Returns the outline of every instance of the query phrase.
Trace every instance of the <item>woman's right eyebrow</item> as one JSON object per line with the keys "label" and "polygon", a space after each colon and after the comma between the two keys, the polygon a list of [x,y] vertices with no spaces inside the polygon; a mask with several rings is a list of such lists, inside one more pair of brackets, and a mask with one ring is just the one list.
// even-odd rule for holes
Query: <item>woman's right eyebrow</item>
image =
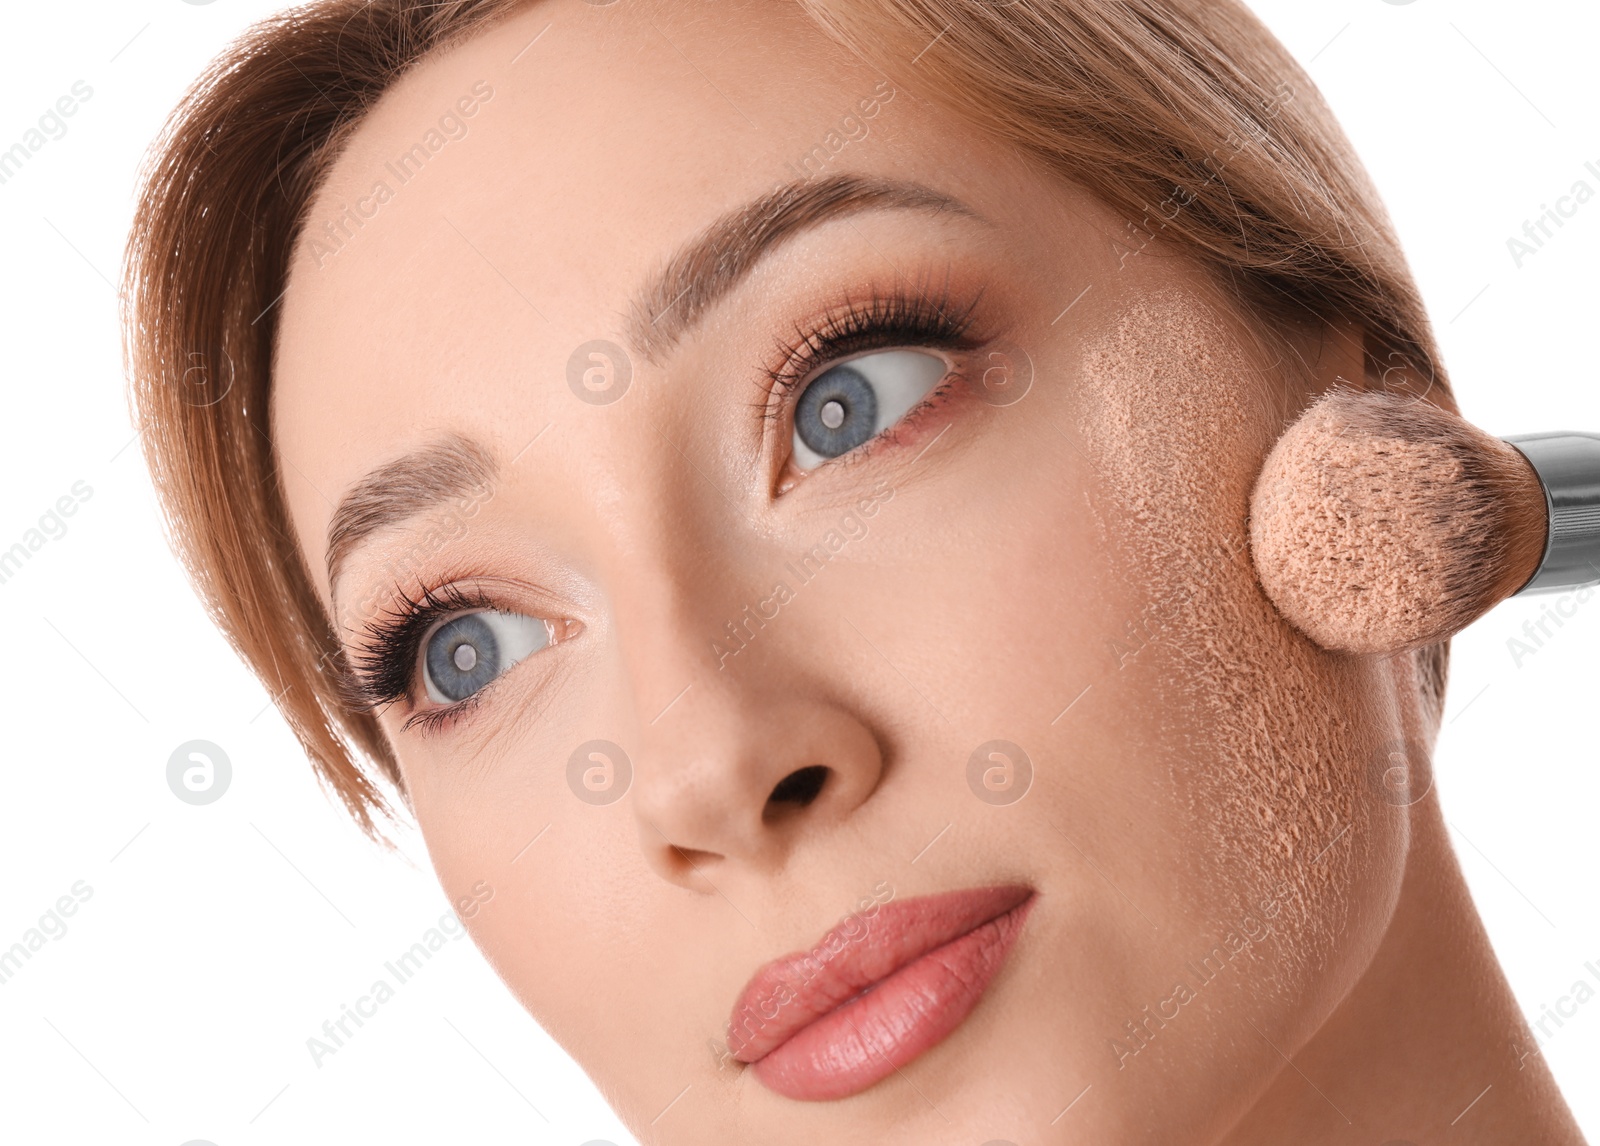
{"label": "woman's right eyebrow", "polygon": [[368,472],[340,498],[327,529],[326,565],[331,595],[335,592],[343,564],[370,536],[450,501],[483,495],[498,473],[495,460],[483,446],[463,434],[450,434],[431,444],[390,461]]}
{"label": "woman's right eyebrow", "polygon": [[646,361],[656,365],[720,298],[733,289],[767,254],[802,231],[840,217],[871,210],[895,209],[954,214],[985,223],[983,216],[959,200],[919,183],[840,173],[823,179],[790,182],[724,214],[683,246],[637,292],[629,308],[627,331],[632,350]]}

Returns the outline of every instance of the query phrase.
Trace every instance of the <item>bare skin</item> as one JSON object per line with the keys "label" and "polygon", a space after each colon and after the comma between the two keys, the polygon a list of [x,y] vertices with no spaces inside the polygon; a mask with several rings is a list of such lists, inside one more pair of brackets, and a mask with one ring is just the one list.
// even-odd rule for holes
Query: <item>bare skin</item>
{"label": "bare skin", "polygon": [[[394,593],[458,589],[487,611],[533,620],[548,639],[451,713],[417,679],[382,715],[440,880],[454,900],[493,888],[470,931],[529,1012],[586,1068],[643,1143],[1309,1143],[1581,1141],[1540,1059],[1514,1053],[1516,1013],[1446,843],[1434,793],[1403,806],[1373,788],[1370,762],[1395,740],[1432,743],[1409,657],[1383,662],[1327,655],[1291,632],[1258,591],[1241,541],[1250,484],[1288,411],[1362,365],[1349,329],[1265,335],[1194,262],[1157,249],[1127,257],[1123,224],[1099,204],[876,74],[782,5],[633,7],[552,0],[426,62],[396,85],[359,129],[314,205],[283,305],[273,416],[281,469],[305,562],[355,657],[371,659],[365,625],[403,608]],[[874,1086],[830,1102],[783,1097],[716,1049],[736,995],[762,963],[809,946],[862,902],[1024,882],[1037,896],[1017,943],[971,1014],[945,1040]],[[941,381],[886,432],[815,466],[797,461],[794,401],[825,361],[770,398],[761,382],[824,314],[874,296],[972,317],[961,347],[901,338],[850,355],[909,348],[941,362]],[[845,176],[888,193],[785,234],[719,294],[654,295],[631,321],[640,287],[716,220],[798,178],[795,165],[852,112],[865,127],[800,189]],[[334,507],[372,471],[416,451],[467,438],[495,471],[485,486],[368,533],[327,570]],[[1020,799],[987,801],[967,777],[975,749],[997,739],[1024,747],[1034,774]],[[632,775],[613,802],[585,799],[568,761],[595,739],[622,746]],[[402,182],[390,166],[465,99],[473,113]],[[361,202],[362,226],[322,227]],[[1196,977],[1191,966],[1217,950],[1220,973]]]}

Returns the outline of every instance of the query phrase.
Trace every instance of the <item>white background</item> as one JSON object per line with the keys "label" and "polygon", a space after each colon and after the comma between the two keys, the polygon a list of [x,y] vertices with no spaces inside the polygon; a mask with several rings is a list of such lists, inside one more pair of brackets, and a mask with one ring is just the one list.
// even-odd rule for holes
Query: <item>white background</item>
{"label": "white background", "polygon": [[[79,480],[94,494],[0,592],[8,631],[0,666],[7,746],[0,816],[0,949],[12,943],[78,880],[94,895],[0,993],[0,1139],[33,1143],[534,1142],[632,1141],[582,1074],[515,1004],[468,939],[449,944],[337,1054],[315,1068],[305,1042],[448,909],[413,836],[397,858],[371,847],[324,797],[268,698],[208,623],[166,547],[122,393],[114,287],[138,159],[185,85],[248,22],[280,7],[274,0],[86,0],[76,4],[8,3],[0,43],[0,150],[10,146],[78,79],[94,88],[61,139],[50,141],[0,192],[0,342],[5,390],[0,432],[0,549],[7,548]],[[1516,267],[1506,241],[1580,178],[1600,192],[1600,102],[1595,91],[1600,10],[1585,0],[1541,4],[1260,0],[1254,5],[1325,90],[1390,207],[1439,333],[1463,411],[1493,433],[1600,428],[1594,353],[1600,200],[1585,205],[1542,250]],[[1516,664],[1507,643],[1551,598],[1506,603],[1458,638],[1436,779],[1470,885],[1519,1000],[1534,1019],[1600,959],[1600,849],[1595,686],[1600,680],[1600,603],[1588,602],[1535,654]],[[1589,1135],[1600,1137],[1600,998],[1567,1020],[1543,1049]],[[207,808],[179,803],[164,782],[168,755],[191,738],[223,745],[235,769],[230,791]]]}

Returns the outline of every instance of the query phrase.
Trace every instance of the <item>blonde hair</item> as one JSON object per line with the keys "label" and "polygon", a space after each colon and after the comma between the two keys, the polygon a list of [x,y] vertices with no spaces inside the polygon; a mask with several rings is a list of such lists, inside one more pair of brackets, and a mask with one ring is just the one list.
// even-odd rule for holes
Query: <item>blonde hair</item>
{"label": "blonde hair", "polygon": [[[267,418],[277,310],[305,213],[347,135],[394,80],[428,56],[532,0],[321,0],[256,25],[217,59],[192,87],[151,149],[125,263],[125,353],[136,420],[175,550],[216,623],[264,683],[321,776],[369,835],[388,808],[379,779],[402,788],[398,765],[374,715],[347,703],[345,656],[293,538]],[[1252,14],[1231,0],[800,0],[804,11],[863,58],[1086,189],[1127,220],[1129,247],[1156,240],[1187,253],[1219,278],[1263,321],[1354,320],[1366,327],[1369,372],[1428,387],[1429,399],[1453,407],[1427,318],[1380,200],[1310,80]],[[1435,721],[1444,688],[1447,642],[1419,653],[1425,696]]]}

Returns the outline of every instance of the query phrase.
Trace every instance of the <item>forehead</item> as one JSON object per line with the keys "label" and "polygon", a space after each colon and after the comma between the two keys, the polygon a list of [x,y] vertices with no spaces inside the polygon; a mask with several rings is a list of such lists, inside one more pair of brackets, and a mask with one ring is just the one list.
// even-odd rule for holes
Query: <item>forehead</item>
{"label": "forehead", "polygon": [[1000,148],[961,131],[828,39],[792,5],[601,6],[559,1],[536,5],[418,66],[390,88],[352,135],[309,210],[283,301],[273,394],[274,433],[296,530],[319,580],[332,505],[364,472],[452,430],[478,437],[508,458],[571,404],[564,375],[572,350],[596,339],[622,340],[630,295],[679,245],[723,213],[815,169],[862,170],[927,182],[970,200],[986,197],[968,173],[978,171],[996,203],[995,184],[1023,178],[1020,164]]}

